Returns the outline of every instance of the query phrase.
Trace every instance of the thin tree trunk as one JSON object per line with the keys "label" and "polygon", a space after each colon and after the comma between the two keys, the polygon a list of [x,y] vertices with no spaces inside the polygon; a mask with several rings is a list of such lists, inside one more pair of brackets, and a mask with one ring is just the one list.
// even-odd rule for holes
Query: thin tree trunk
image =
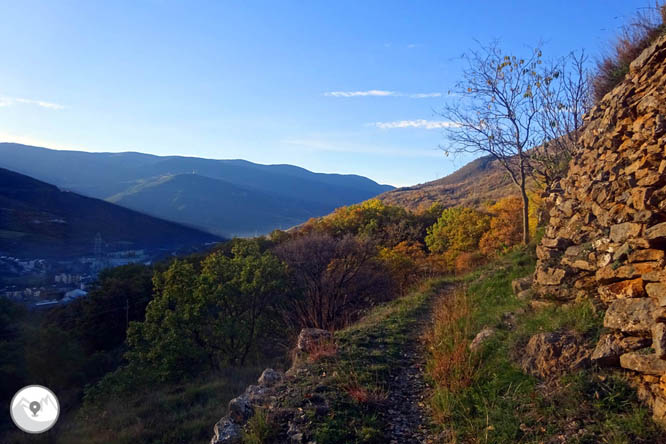
{"label": "thin tree trunk", "polygon": [[523,222],[523,244],[527,245],[530,241],[529,213],[529,201],[528,196],[526,192],[526,182],[523,176],[520,187],[521,189],[521,194],[523,206],[522,210]]}

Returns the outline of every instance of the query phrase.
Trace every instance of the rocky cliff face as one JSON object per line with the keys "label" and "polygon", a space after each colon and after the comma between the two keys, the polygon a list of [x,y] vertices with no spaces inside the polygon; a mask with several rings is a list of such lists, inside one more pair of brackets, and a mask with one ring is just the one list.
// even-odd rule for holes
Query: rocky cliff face
{"label": "rocky cliff face", "polygon": [[540,298],[554,298],[564,302],[580,298],[592,298],[606,309],[604,325],[609,332],[601,337],[591,359],[602,365],[620,366],[638,377],[640,395],[652,406],[656,419],[666,421],[666,277],[665,262],[666,236],[666,36],[660,38],[634,61],[624,82],[603,98],[587,117],[586,129],[581,138],[583,149],[571,162],[568,175],[561,183],[559,189],[548,198],[551,207],[549,224],[544,237],[537,249],[539,261],[535,275],[535,288]]}

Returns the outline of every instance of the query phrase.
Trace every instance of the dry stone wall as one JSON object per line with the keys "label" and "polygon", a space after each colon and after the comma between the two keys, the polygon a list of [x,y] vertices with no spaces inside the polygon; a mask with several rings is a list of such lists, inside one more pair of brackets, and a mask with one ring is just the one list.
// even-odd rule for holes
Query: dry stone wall
{"label": "dry stone wall", "polygon": [[632,63],[626,79],[605,97],[587,116],[586,128],[580,139],[583,149],[571,161],[569,173],[555,192],[547,198],[551,207],[549,223],[545,235],[537,249],[538,263],[534,278],[537,297],[566,301],[592,297],[606,309],[604,324],[608,333],[601,337],[591,358],[600,365],[621,366],[639,377],[639,394],[652,405],[656,419],[666,420],[666,279],[665,260],[666,238],[666,36],[659,39]]}

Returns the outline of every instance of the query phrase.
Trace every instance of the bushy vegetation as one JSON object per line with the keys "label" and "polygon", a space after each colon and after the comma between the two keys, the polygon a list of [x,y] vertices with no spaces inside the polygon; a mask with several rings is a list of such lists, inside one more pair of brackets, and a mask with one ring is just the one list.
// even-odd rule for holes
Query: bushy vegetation
{"label": "bushy vegetation", "polygon": [[490,227],[490,216],[473,209],[462,207],[446,208],[435,224],[428,229],[428,234],[425,239],[427,246],[431,252],[445,255],[449,265],[453,265],[457,256],[461,253],[466,252],[470,253],[478,250],[480,240]]}
{"label": "bushy vegetation", "polygon": [[323,233],[309,233],[287,241],[276,248],[275,252],[287,266],[295,294],[286,304],[285,317],[297,329],[309,327],[333,330],[349,325],[362,310],[382,301],[390,300],[393,295],[393,284],[382,262],[377,259],[377,249],[368,240],[347,234],[339,238]]}
{"label": "bushy vegetation", "polygon": [[657,38],[666,33],[666,5],[657,3],[653,8],[645,8],[636,15],[631,23],[622,27],[616,41],[608,55],[600,60],[597,64],[597,70],[592,83],[594,99],[599,101],[624,79],[629,70],[630,63],[637,58],[643,50],[649,47]]}

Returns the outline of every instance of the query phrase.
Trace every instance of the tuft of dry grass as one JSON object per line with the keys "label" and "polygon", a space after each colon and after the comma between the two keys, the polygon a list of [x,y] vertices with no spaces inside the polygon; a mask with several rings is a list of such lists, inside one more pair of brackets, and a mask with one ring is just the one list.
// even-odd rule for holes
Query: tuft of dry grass
{"label": "tuft of dry grass", "polygon": [[[472,384],[480,364],[479,356],[469,350],[470,338],[472,334],[472,308],[466,289],[459,289],[442,299],[435,307],[433,315],[433,326],[423,335],[429,354],[427,369],[428,375],[433,381],[438,390],[450,393],[456,393]],[[450,413],[439,409],[435,409],[435,414],[442,422]]]}
{"label": "tuft of dry grass", "polygon": [[317,362],[322,359],[326,358],[333,357],[337,354],[337,346],[333,340],[329,341],[320,341],[313,345],[310,352],[308,354],[307,360],[309,363],[313,363]]}
{"label": "tuft of dry grass", "polygon": [[388,392],[382,389],[375,387],[366,387],[354,384],[345,387],[346,393],[356,402],[360,404],[373,405],[378,406],[384,404],[388,398]]}
{"label": "tuft of dry grass", "polygon": [[380,406],[384,405],[388,398],[388,391],[376,384],[363,383],[356,371],[352,369],[345,374],[346,381],[342,384],[342,388],[347,395],[357,403],[364,405]]}
{"label": "tuft of dry grass", "polygon": [[593,96],[597,102],[621,82],[629,71],[629,65],[634,60],[660,36],[666,32],[666,4],[661,4],[657,2],[653,8],[644,9],[637,13],[633,21],[622,28],[618,37],[609,54],[600,60],[597,64],[597,72],[592,80]]}

